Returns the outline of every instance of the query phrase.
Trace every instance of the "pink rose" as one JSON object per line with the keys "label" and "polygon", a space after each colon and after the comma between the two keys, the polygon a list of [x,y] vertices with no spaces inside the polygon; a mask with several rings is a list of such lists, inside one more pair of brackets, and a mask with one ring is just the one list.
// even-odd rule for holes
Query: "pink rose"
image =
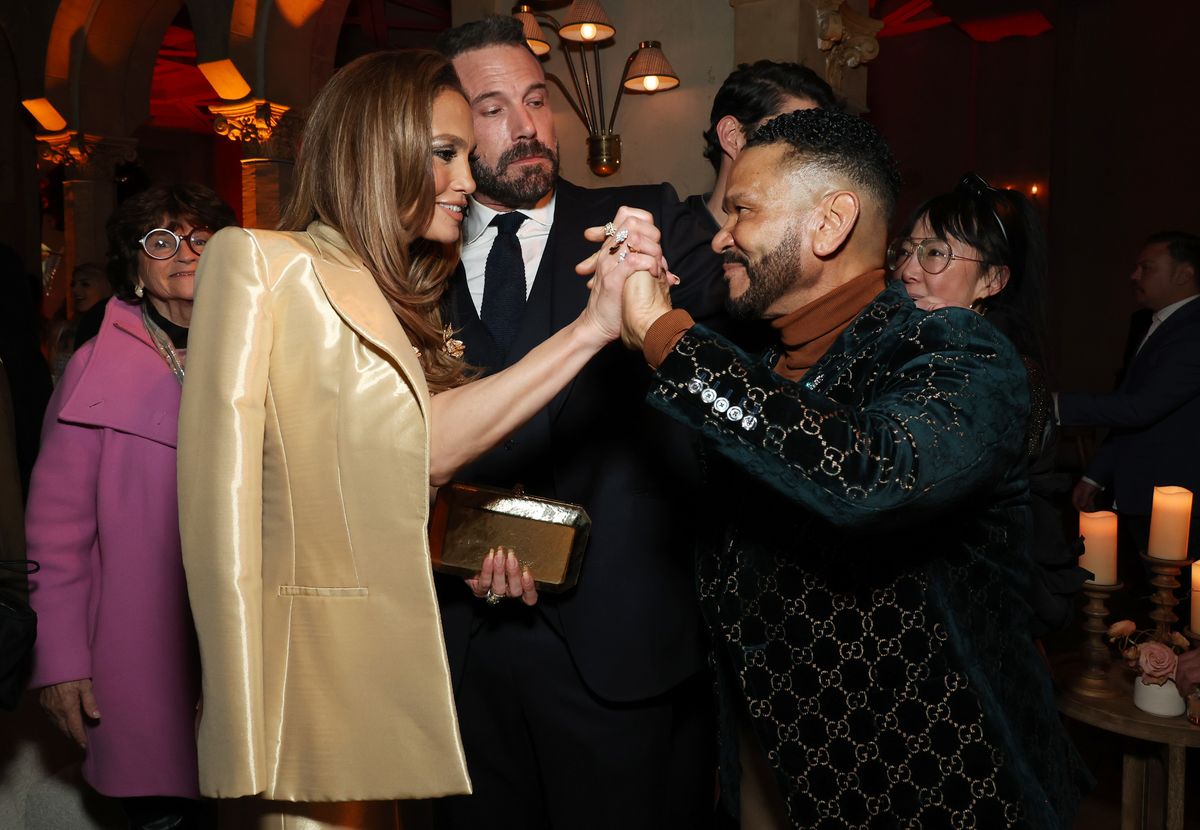
{"label": "pink rose", "polygon": [[1136,630],[1135,622],[1129,620],[1121,620],[1109,626],[1107,634],[1110,640],[1114,640],[1120,638],[1128,637],[1134,634]]}
{"label": "pink rose", "polygon": [[1157,641],[1141,644],[1138,662],[1142,675],[1142,681],[1149,685],[1162,685],[1168,680],[1173,679],[1177,663],[1177,656],[1171,648]]}

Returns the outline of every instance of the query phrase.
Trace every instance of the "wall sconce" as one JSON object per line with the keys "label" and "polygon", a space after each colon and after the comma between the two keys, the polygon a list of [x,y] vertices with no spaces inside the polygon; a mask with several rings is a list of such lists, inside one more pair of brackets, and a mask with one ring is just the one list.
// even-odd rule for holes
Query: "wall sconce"
{"label": "wall sconce", "polygon": [[588,166],[598,176],[610,176],[619,169],[621,162],[620,136],[613,132],[622,95],[626,89],[649,94],[669,90],[679,85],[679,79],[663,53],[659,41],[642,41],[637,49],[627,58],[609,120],[604,122],[605,101],[600,66],[598,44],[613,37],[616,31],[598,0],[574,0],[561,22],[543,12],[535,11],[528,5],[517,5],[512,14],[522,23],[529,48],[538,56],[547,54],[551,47],[541,28],[543,22],[559,35],[574,91],[574,95],[557,76],[548,73],[547,77],[556,83],[587,130]]}

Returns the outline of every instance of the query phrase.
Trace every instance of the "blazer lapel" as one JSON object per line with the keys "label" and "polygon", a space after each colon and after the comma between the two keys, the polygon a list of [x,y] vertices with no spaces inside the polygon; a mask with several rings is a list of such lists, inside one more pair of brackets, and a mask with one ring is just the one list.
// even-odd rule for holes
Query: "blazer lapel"
{"label": "blazer lapel", "polygon": [[306,229],[319,254],[312,262],[314,272],[333,308],[352,329],[387,355],[415,390],[427,425],[429,421],[428,403],[429,395],[424,372],[414,348],[374,279],[337,231],[319,222],[314,222]]}
{"label": "blazer lapel", "polygon": [[464,359],[467,364],[484,370],[487,375],[503,367],[503,351],[496,343],[478,315],[466,282],[465,271],[460,261],[451,279],[450,285],[443,302],[444,316],[454,331],[454,336],[464,344]]}
{"label": "blazer lapel", "polygon": [[1200,318],[1200,297],[1192,300],[1169,316],[1146,340],[1133,357],[1126,375],[1126,380],[1138,374],[1140,367],[1146,365],[1146,359],[1166,341],[1166,335],[1177,328],[1191,324]]}

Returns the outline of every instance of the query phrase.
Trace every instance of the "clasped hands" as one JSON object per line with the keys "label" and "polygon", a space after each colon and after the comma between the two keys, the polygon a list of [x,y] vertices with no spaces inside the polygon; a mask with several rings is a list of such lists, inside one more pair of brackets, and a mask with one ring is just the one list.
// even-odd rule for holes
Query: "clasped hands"
{"label": "clasped hands", "polygon": [[660,245],[660,233],[648,211],[622,206],[609,224],[585,229],[586,240],[600,243],[600,249],[575,267],[578,274],[591,277],[588,283],[591,293],[583,318],[608,340],[620,338],[627,347],[636,350],[641,348],[646,330],[657,318],[671,309],[669,289],[680,280],[670,272]]}

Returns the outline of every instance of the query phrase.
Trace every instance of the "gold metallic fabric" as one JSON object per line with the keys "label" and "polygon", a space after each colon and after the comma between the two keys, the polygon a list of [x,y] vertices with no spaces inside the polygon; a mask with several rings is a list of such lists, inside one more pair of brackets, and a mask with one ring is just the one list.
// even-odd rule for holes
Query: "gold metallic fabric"
{"label": "gold metallic fabric", "polygon": [[458,483],[452,483],[439,489],[430,532],[434,570],[467,577],[477,573],[489,549],[499,546],[512,548],[523,566],[528,567],[540,591],[561,592],[574,586],[578,578],[591,523],[582,506],[497,489]]}
{"label": "gold metallic fabric", "polygon": [[460,742],[427,546],[429,394],[415,352],[375,282],[335,229],[314,222],[304,234],[226,229],[213,236],[199,265],[179,432],[179,484],[183,555],[203,665],[203,710],[199,730],[200,790],[211,797],[253,796],[292,801],[360,801],[430,797],[470,791]]}

